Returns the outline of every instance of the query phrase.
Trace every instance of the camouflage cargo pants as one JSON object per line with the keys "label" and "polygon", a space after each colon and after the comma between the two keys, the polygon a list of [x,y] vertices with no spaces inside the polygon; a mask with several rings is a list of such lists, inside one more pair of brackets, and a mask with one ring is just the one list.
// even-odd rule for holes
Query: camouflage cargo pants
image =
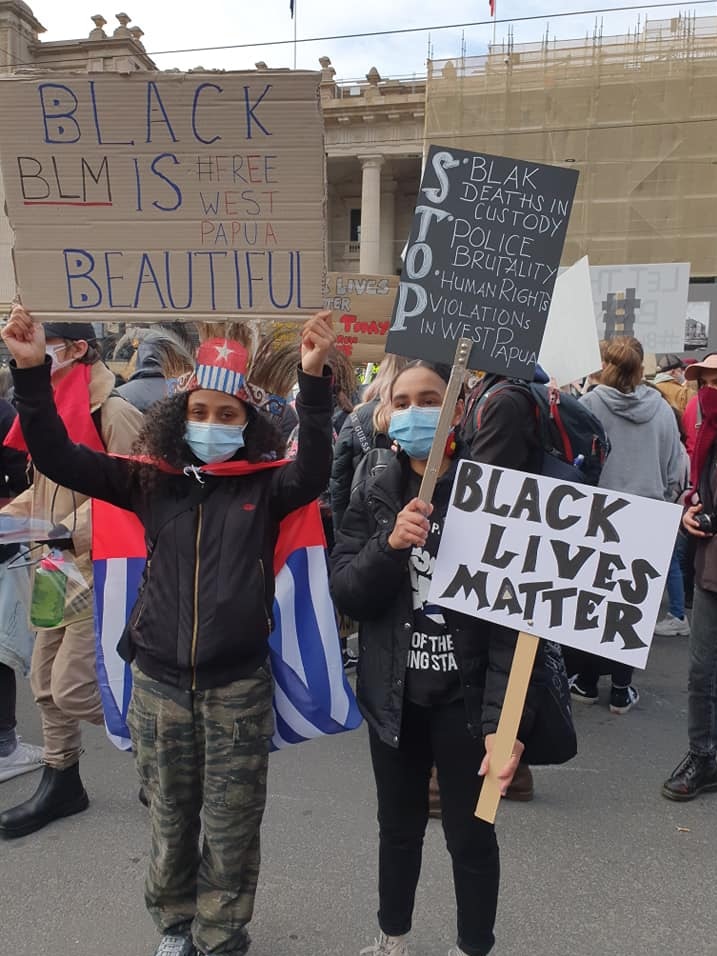
{"label": "camouflage cargo pants", "polygon": [[[250,942],[245,928],[252,916],[260,859],[259,829],[265,805],[269,743],[273,732],[272,681],[268,668],[262,667],[251,676],[221,688],[192,692],[182,691],[149,678],[133,667],[133,694],[128,717],[140,779],[150,801],[151,851],[145,890],[146,905],[162,933],[171,928],[190,933],[201,953],[243,956]],[[200,848],[200,809],[204,827],[203,840]]]}

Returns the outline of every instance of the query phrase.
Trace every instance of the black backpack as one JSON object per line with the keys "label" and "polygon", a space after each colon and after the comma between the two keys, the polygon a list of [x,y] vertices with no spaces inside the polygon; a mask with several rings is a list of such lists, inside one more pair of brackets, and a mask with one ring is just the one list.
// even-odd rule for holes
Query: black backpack
{"label": "black backpack", "polygon": [[468,400],[462,426],[463,439],[470,443],[470,436],[479,429],[482,413],[487,401],[504,389],[512,389],[529,395],[534,405],[539,441],[544,453],[541,474],[561,480],[597,485],[606,459],[610,451],[610,443],[601,422],[576,398],[553,386],[507,379],[497,383],[480,396],[478,388]]}

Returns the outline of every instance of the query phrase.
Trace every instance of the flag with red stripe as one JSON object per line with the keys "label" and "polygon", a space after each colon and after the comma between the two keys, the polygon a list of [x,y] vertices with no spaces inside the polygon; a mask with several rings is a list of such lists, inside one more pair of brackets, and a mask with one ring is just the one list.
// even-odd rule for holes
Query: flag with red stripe
{"label": "flag with red stripe", "polygon": [[[274,629],[269,639],[269,653],[274,682],[275,731],[272,745],[279,748],[315,737],[354,729],[362,722],[354,696],[344,674],[334,606],[329,593],[324,534],[317,502],[293,512],[282,522],[275,552],[275,574]],[[98,676],[108,736],[121,749],[131,748],[126,720],[131,692],[131,668],[119,657],[116,648],[138,594],[145,563],[144,535],[142,525],[134,515],[95,499],[93,503],[93,555],[95,579],[95,608]]]}

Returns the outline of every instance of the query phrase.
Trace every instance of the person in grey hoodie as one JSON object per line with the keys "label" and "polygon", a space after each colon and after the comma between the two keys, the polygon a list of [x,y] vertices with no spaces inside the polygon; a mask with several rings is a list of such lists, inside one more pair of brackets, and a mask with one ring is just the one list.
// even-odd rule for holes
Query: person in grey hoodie
{"label": "person in grey hoodie", "polygon": [[[604,347],[601,383],[580,399],[603,425],[611,444],[611,451],[602,470],[599,486],[659,500],[674,501],[681,490],[685,472],[684,454],[674,413],[657,390],[643,383],[643,350],[639,341],[630,337],[617,337],[608,341]],[[597,685],[600,674],[608,672],[612,678],[610,711],[617,714],[627,713],[639,700],[639,692],[632,685],[632,668],[591,655],[584,655],[579,672],[572,681],[572,699],[592,703],[598,700]]]}

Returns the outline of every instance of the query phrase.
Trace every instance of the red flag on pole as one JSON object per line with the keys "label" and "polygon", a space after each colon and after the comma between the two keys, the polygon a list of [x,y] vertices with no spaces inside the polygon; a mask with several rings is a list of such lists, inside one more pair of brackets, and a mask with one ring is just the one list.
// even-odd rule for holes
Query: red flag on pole
{"label": "red flag on pole", "polygon": [[496,0],[489,0],[490,12],[490,16],[495,16],[496,4]]}

